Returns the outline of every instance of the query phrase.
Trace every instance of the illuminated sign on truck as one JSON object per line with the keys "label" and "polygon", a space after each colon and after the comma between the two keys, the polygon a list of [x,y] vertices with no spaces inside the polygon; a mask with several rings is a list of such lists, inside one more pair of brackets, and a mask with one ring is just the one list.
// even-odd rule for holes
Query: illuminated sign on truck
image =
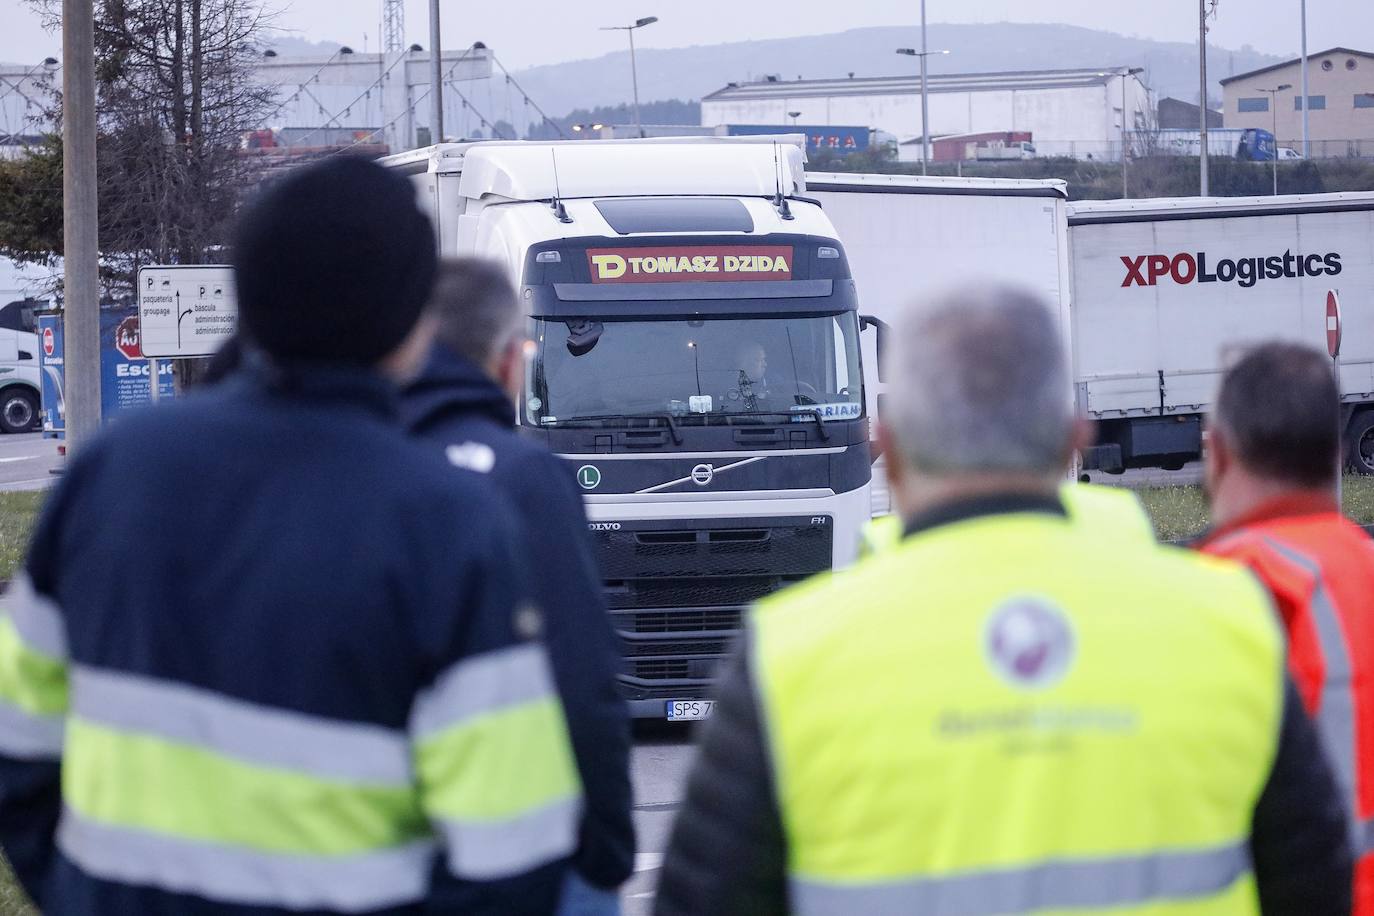
{"label": "illuminated sign on truck", "polygon": [[792,276],[793,246],[678,246],[588,249],[587,253],[592,283],[631,283],[723,281],[791,280]]}

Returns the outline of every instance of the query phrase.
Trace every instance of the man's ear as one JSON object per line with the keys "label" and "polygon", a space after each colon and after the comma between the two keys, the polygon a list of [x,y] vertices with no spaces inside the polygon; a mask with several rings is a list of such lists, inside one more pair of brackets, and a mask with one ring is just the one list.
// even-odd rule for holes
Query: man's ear
{"label": "man's ear", "polygon": [[875,425],[875,438],[879,452],[885,459],[885,472],[889,487],[893,495],[893,506],[897,502],[895,495],[904,489],[908,470],[895,440],[887,425],[878,420]]}
{"label": "man's ear", "polygon": [[1204,431],[1203,459],[1204,463],[1204,476],[1208,489],[1213,489],[1217,481],[1230,470],[1235,461],[1235,453],[1224,431],[1209,420]]}
{"label": "man's ear", "polygon": [[1095,444],[1097,439],[1096,427],[1087,419],[1080,417],[1075,417],[1070,435],[1069,450],[1064,463],[1067,467],[1072,461],[1075,453],[1079,453]]}
{"label": "man's ear", "polygon": [[524,380],[524,336],[516,335],[500,350],[495,360],[493,375],[505,392],[514,400],[518,399]]}

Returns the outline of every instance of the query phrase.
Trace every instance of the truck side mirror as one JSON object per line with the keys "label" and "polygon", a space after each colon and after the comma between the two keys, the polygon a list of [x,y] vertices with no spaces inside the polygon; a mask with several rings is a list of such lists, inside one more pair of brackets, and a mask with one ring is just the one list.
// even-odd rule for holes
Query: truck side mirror
{"label": "truck side mirror", "polygon": [[886,374],[884,370],[884,355],[886,347],[886,336],[888,328],[887,323],[871,315],[859,315],[861,332],[867,330],[870,326],[875,328],[877,337],[877,366],[878,380],[886,383]]}

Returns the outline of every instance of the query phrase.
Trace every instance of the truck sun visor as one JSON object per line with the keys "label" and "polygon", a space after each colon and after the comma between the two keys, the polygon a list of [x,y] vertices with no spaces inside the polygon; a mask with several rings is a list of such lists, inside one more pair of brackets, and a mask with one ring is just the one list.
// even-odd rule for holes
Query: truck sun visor
{"label": "truck sun visor", "polygon": [[740,200],[727,198],[626,198],[595,201],[595,206],[614,231],[622,235],[653,232],[753,232],[754,224],[746,206]]}

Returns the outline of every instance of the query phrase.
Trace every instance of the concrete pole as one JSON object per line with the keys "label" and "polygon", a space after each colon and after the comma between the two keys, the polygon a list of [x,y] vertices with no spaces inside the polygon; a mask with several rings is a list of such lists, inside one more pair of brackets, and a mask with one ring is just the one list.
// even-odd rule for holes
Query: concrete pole
{"label": "concrete pole", "polygon": [[1275,148],[1273,154],[1272,164],[1273,186],[1273,195],[1278,196],[1278,162],[1277,139],[1277,89],[1271,93],[1271,119],[1272,127],[1275,137]]}
{"label": "concrete pole", "polygon": [[[1302,149],[1304,158],[1310,158],[1310,149],[1308,111],[1308,68],[1307,35],[1306,0],[1301,0],[1301,81],[1302,107]],[[1277,136],[1275,142],[1277,147]]]}
{"label": "concrete pole", "polygon": [[632,86],[636,134],[642,139],[645,135],[642,127],[640,111],[640,106],[637,87],[637,70],[635,58],[634,31],[639,26],[632,26],[628,29],[632,74]]}
{"label": "concrete pole", "polygon": [[431,53],[430,58],[430,80],[431,142],[435,144],[442,142],[443,134],[442,46],[440,20],[439,0],[429,0]]}
{"label": "concrete pole", "polygon": [[1121,154],[1122,176],[1122,195],[1123,199],[1129,198],[1128,183],[1128,166],[1127,133],[1127,87],[1128,71],[1123,71],[1122,78],[1122,99]]}
{"label": "concrete pole", "polygon": [[82,449],[98,430],[101,418],[99,331],[99,277],[96,124],[92,0],[63,0],[63,158],[65,410],[67,455]]}
{"label": "concrete pole", "polygon": [[1199,49],[1200,85],[1200,196],[1209,197],[1207,116],[1208,112],[1207,95],[1208,89],[1206,59],[1206,0],[1199,0]]}
{"label": "concrete pole", "polygon": [[930,134],[928,114],[927,73],[927,59],[928,53],[926,23],[926,0],[921,0],[920,8],[921,12],[921,44],[920,67],[922,123],[922,176],[926,175],[930,153]]}

